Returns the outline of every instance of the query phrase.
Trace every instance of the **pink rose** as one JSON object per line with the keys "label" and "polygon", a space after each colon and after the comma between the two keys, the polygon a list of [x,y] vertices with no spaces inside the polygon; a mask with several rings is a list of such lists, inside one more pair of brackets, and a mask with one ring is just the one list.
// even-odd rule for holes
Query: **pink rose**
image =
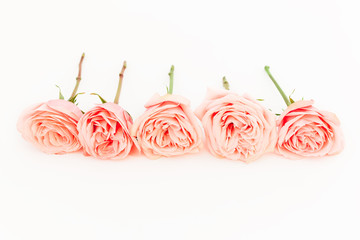
{"label": "pink rose", "polygon": [[32,143],[45,153],[56,154],[61,154],[78,151],[78,150],[82,149],[77,137],[78,133],[76,126],[78,121],[83,114],[79,108],[74,104],[68,101],[58,99],[60,100],[51,100],[47,102],[38,104],[25,110],[17,122],[17,129],[22,134],[23,138]]}
{"label": "pink rose", "polygon": [[131,131],[132,136],[136,137],[141,149],[148,158],[155,159],[163,156],[168,157],[182,155],[188,153],[193,153],[198,152],[202,144],[202,131],[197,119],[189,106],[190,102],[181,96],[168,94],[163,96],[155,94],[145,106],[146,110],[142,116],[141,116],[135,121]]}
{"label": "pink rose", "polygon": [[276,146],[276,151],[280,154],[288,158],[311,157],[318,157],[328,155],[333,155],[339,153],[344,148],[342,132],[340,128],[340,123],[336,115],[330,112],[317,110],[319,109],[313,107],[313,100],[309,101],[298,101],[290,105],[281,115],[277,121],[279,137]]}
{"label": "pink rose", "polygon": [[214,90],[208,89],[207,95],[204,101],[197,109],[195,113],[202,122],[205,131],[208,149],[214,156],[247,162],[255,160],[262,156],[264,153],[273,151],[277,139],[275,116],[255,100],[246,95],[242,96],[232,92],[224,90]]}
{"label": "pink rose", "polygon": [[95,107],[83,115],[78,124],[79,139],[84,149],[84,153],[101,159],[123,159],[129,154],[134,144],[134,140],[129,133],[129,129],[131,128],[132,122],[131,116],[122,108],[117,104],[109,102],[95,106]]}

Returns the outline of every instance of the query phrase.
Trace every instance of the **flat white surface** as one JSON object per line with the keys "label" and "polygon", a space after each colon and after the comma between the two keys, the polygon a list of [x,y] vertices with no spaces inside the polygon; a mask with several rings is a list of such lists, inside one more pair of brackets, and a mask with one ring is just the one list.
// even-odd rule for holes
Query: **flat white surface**
{"label": "flat white surface", "polygon": [[[156,0],[150,1],[2,1],[0,3],[1,158],[0,163],[0,239],[252,239],[360,239],[359,225],[360,219],[359,101],[360,21],[358,1],[328,0],[276,1],[199,1],[195,0],[167,1]],[[208,87],[221,87],[221,76],[226,75],[233,91],[248,93],[257,98],[266,98],[264,104],[278,113],[285,106],[263,69],[264,65],[270,65],[274,75],[288,94],[296,87],[294,98],[314,99],[318,108],[335,112],[341,120],[346,140],[345,150],[340,155],[319,159],[290,160],[270,154],[251,164],[214,158],[208,152],[168,159],[149,160],[142,156],[131,156],[122,161],[103,161],[83,156],[79,153],[57,156],[44,154],[22,139],[15,126],[19,114],[28,105],[58,97],[55,84],[62,86],[63,94],[68,97],[73,88],[80,54],[86,52],[80,91],[98,92],[107,100],[113,100],[122,60],[127,60],[128,65],[119,103],[136,118],[144,111],[143,104],[156,92],[165,93],[170,65],[175,64],[175,92],[191,99],[193,109],[200,104]],[[86,95],[79,98],[81,109],[86,110],[100,101],[95,97]]]}

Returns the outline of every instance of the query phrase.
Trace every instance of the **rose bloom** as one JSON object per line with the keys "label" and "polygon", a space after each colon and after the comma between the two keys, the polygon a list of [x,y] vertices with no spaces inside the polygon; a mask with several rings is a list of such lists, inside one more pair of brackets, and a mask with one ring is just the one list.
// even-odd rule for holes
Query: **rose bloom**
{"label": "rose bloom", "polygon": [[281,115],[277,121],[279,137],[276,146],[276,151],[280,154],[288,158],[311,157],[317,157],[336,154],[344,148],[342,132],[340,128],[340,123],[335,114],[325,111],[321,111],[313,107],[313,101],[307,101],[303,100],[291,104]]}
{"label": "rose bloom", "polygon": [[129,129],[131,128],[132,123],[132,119],[128,112],[127,112],[117,104],[108,102],[110,103],[99,104],[83,115],[78,124],[79,138],[84,150],[84,154],[93,156],[102,159],[124,159],[130,152],[134,144],[134,140],[130,135]]}
{"label": "rose bloom", "polygon": [[57,99],[35,105],[25,110],[20,117],[17,123],[17,129],[22,134],[23,138],[32,143],[42,151],[51,154],[61,154],[78,151],[78,150],[82,149],[77,137],[78,133],[76,126],[78,121],[83,114],[77,106],[69,101]]}
{"label": "rose bloom", "polygon": [[242,96],[227,90],[216,90],[208,89],[206,97],[202,104],[198,107],[195,113],[202,122],[205,131],[207,147],[212,154],[217,157],[248,162],[255,160],[262,156],[265,152],[273,152],[277,137],[275,115],[270,112],[266,109],[257,101],[246,95]]}
{"label": "rose bloom", "polygon": [[199,152],[202,145],[202,130],[196,117],[189,106],[190,102],[182,96],[168,94],[163,96],[155,94],[145,106],[146,110],[143,115],[138,118],[134,123],[131,133],[137,140],[143,152],[148,158],[155,159],[163,156],[168,157],[182,155],[188,153],[192,153]]}

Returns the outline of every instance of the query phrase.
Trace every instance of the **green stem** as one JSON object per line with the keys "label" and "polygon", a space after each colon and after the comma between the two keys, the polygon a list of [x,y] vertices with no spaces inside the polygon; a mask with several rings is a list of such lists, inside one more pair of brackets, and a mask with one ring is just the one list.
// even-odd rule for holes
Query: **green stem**
{"label": "green stem", "polygon": [[76,84],[72,93],[69,99],[70,100],[72,100],[75,96],[78,90],[81,79],[82,64],[85,56],[85,53],[83,53],[80,60],[79,65],[78,76],[76,78]]}
{"label": "green stem", "polygon": [[227,90],[229,90],[229,82],[227,81],[225,75],[222,80],[223,84],[223,87]]}
{"label": "green stem", "polygon": [[170,78],[169,87],[167,91],[168,94],[172,94],[173,93],[173,89],[174,75],[174,65],[172,65],[170,70],[169,74],[168,74]]}
{"label": "green stem", "polygon": [[291,103],[287,96],[281,88],[270,72],[269,69],[270,67],[269,66],[265,66],[265,70],[274,84],[284,100],[287,106],[291,105]]}
{"label": "green stem", "polygon": [[119,75],[119,81],[117,90],[116,95],[114,101],[115,104],[118,104],[119,103],[119,99],[121,90],[122,84],[123,79],[125,70],[127,66],[127,64],[125,60],[123,63],[123,66],[121,71]]}

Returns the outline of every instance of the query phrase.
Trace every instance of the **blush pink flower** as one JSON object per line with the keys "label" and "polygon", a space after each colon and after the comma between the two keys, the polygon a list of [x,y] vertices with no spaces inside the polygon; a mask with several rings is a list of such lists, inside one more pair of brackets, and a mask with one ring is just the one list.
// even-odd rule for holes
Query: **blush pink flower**
{"label": "blush pink flower", "polygon": [[206,144],[209,150],[214,156],[247,162],[249,162],[257,159],[267,152],[273,152],[276,141],[276,127],[275,116],[255,100],[246,95],[242,96],[232,92],[224,90],[213,90],[209,89],[205,99],[195,112],[196,116],[202,121],[206,136]]}
{"label": "blush pink flower", "polygon": [[104,159],[123,159],[130,153],[134,145],[137,147],[135,139],[131,137],[129,130],[131,127],[133,122],[131,117],[128,112],[118,105],[124,73],[127,66],[126,60],[124,61],[122,69],[119,75],[119,80],[117,90],[114,101],[114,103],[108,103],[99,95],[93,92],[92,95],[97,95],[103,103],[98,105],[83,115],[79,122],[77,127],[79,132],[79,139],[83,147],[85,155],[90,155],[97,158]]}
{"label": "blush pink flower", "polygon": [[79,64],[79,70],[76,79],[76,84],[72,93],[68,101],[64,100],[64,96],[62,94],[60,89],[59,94],[59,100],[53,100],[35,105],[25,110],[20,117],[17,123],[17,128],[18,130],[26,140],[32,143],[45,153],[56,154],[61,154],[78,151],[81,147],[78,137],[77,124],[83,113],[75,104],[77,96],[83,93],[77,93],[81,78],[82,65],[85,55],[83,52]]}
{"label": "blush pink flower", "polygon": [[336,154],[342,151],[344,147],[343,135],[340,126],[340,122],[336,116],[336,115],[330,112],[318,110],[317,108],[313,107],[313,100],[309,101],[302,100],[295,102],[291,97],[286,95],[270,72],[269,66],[265,66],[265,70],[272,81],[278,90],[287,106],[287,109],[282,113],[277,121],[278,131],[278,135],[279,135],[276,146],[276,152],[288,158],[315,157],[319,157]]}
{"label": "blush pink flower", "polygon": [[131,136],[129,130],[132,125],[132,120],[130,115],[120,106],[114,103],[105,103],[96,106],[92,109],[84,114],[78,123],[79,139],[83,147],[85,155],[90,155],[102,159],[123,159],[129,154],[134,144],[134,140]]}
{"label": "blush pink flower", "polygon": [[51,100],[47,102],[38,104],[25,110],[20,117],[17,123],[17,129],[22,134],[23,138],[32,143],[42,151],[51,154],[62,154],[77,151],[81,149],[81,146],[78,139],[77,123],[83,114],[79,108],[74,103],[64,100]]}
{"label": "blush pink flower", "polygon": [[298,101],[290,105],[281,115],[277,121],[279,137],[276,146],[276,152],[288,158],[313,157],[319,157],[336,154],[342,151],[344,146],[343,141],[343,135],[340,126],[340,122],[336,116],[336,115],[330,112],[319,110],[313,106],[314,101]]}
{"label": "blush pink flower", "polygon": [[155,94],[145,106],[146,110],[143,115],[136,119],[131,131],[132,136],[136,137],[139,144],[144,154],[151,159],[155,159],[163,156],[168,157],[181,155],[189,153],[194,153],[198,152],[202,145],[202,131],[197,119],[189,106],[190,102],[181,96],[168,94],[163,96]]}

